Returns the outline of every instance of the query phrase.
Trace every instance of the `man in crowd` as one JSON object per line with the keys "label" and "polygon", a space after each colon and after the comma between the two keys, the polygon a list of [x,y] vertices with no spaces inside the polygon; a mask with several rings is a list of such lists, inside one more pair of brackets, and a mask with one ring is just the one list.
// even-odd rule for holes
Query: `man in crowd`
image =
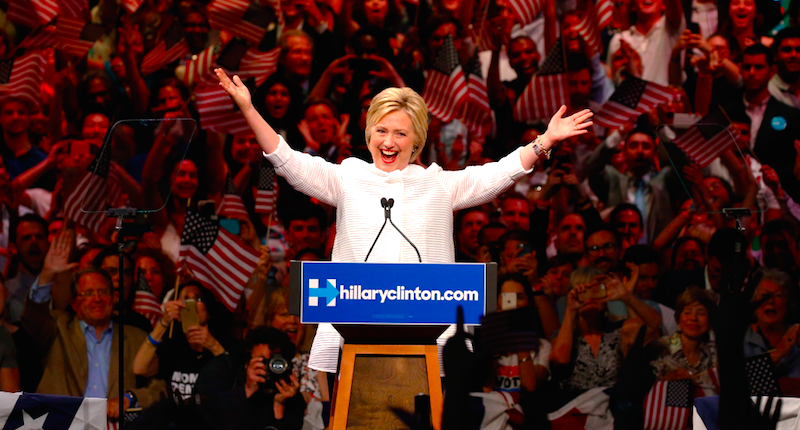
{"label": "man in crowd", "polygon": [[477,208],[461,210],[456,216],[455,220],[457,244],[456,257],[456,261],[463,262],[473,262],[478,261],[479,253],[479,243],[478,239],[481,228],[489,223],[488,215],[481,209]]}
{"label": "man in crowd", "polygon": [[5,283],[7,291],[6,306],[7,317],[10,322],[16,322],[20,320],[25,299],[36,278],[41,271],[49,247],[46,221],[34,214],[28,214],[18,219],[17,225],[11,227],[10,247],[9,252],[15,257],[11,260],[12,265],[10,272],[15,275]]}

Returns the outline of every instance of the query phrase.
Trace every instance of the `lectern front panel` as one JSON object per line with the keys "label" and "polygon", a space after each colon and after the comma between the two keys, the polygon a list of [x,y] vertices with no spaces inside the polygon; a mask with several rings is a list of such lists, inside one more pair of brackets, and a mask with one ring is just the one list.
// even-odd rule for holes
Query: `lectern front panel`
{"label": "lectern front panel", "polygon": [[428,378],[425,355],[384,355],[358,354],[355,359],[353,381],[346,429],[358,430],[394,430],[407,427],[391,412],[390,407],[401,408],[413,413],[415,396],[419,394],[429,394]]}

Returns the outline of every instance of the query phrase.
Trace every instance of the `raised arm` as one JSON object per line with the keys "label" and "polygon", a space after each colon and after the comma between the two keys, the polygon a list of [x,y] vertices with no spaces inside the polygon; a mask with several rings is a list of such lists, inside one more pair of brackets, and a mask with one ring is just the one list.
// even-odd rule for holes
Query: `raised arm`
{"label": "raised arm", "polygon": [[263,151],[268,154],[272,153],[277,149],[279,141],[279,136],[269,124],[262,117],[253,106],[250,93],[248,89],[236,74],[232,81],[221,68],[216,68],[215,72],[219,80],[221,85],[231,97],[240,109],[248,124],[254,133],[259,144]]}
{"label": "raised arm", "polygon": [[[547,130],[538,140],[538,144],[544,151],[548,151],[558,142],[575,136],[587,133],[587,128],[593,125],[593,121],[587,121],[594,115],[589,109],[585,109],[570,116],[565,118],[563,116],[567,109],[563,104],[560,109],[555,113],[549,122]],[[534,141],[523,147],[520,153],[520,159],[524,168],[527,170],[531,169],[539,158],[534,149]]]}

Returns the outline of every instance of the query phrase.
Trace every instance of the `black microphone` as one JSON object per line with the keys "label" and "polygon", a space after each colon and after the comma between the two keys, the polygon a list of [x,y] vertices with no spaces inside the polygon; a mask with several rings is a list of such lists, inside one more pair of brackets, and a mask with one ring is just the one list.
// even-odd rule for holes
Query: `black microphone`
{"label": "black microphone", "polygon": [[385,217],[384,222],[367,254],[364,261],[367,262],[369,255],[370,255],[382,232],[385,227],[387,220],[401,235],[413,248],[416,252],[420,263],[422,262],[420,253],[419,253],[418,249],[399,228],[395,225],[391,219],[391,209],[395,203],[393,198],[385,199],[387,198],[381,198],[381,204],[384,210],[384,215]]}

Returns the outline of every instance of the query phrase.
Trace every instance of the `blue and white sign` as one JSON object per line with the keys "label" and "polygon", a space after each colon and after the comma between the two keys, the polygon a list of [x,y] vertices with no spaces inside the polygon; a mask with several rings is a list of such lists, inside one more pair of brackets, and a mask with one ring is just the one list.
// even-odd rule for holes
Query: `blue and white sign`
{"label": "blue and white sign", "polygon": [[483,264],[417,264],[304,262],[300,265],[302,285],[300,298],[301,322],[306,323],[370,324],[441,325],[455,323],[457,306],[463,306],[466,324],[480,325],[480,317],[487,312],[487,266]]}

